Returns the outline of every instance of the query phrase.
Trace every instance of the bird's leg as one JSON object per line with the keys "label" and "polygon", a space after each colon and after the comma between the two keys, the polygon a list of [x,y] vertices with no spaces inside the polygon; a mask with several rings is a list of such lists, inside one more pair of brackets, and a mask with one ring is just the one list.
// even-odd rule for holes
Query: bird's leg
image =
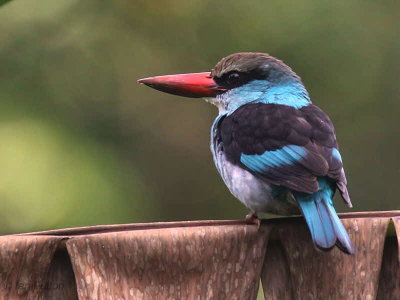
{"label": "bird's leg", "polygon": [[245,219],[246,223],[250,224],[254,224],[258,226],[257,227],[259,230],[261,223],[261,219],[259,219],[257,215],[255,214],[257,213],[251,212],[250,213],[246,215]]}

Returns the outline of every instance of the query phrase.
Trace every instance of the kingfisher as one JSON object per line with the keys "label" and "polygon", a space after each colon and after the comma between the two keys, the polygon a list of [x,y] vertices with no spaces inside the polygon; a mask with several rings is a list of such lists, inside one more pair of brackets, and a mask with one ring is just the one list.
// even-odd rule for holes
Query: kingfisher
{"label": "kingfisher", "polygon": [[347,186],[347,182],[333,124],[328,115],[312,103],[308,93],[300,77],[285,63],[265,53],[246,52],[233,54],[221,59],[210,72],[169,75],[152,77],[141,79],[138,82],[163,92],[191,98],[203,98],[218,108],[219,113],[211,127],[211,150],[216,167],[230,192],[251,211],[245,219],[259,224],[258,214],[269,213],[280,215],[294,215],[302,213],[308,226],[316,250],[328,251],[336,246],[345,253],[353,254],[355,249],[350,238],[338,216],[333,205],[333,198],[335,191],[339,191],[345,203],[352,208]]}

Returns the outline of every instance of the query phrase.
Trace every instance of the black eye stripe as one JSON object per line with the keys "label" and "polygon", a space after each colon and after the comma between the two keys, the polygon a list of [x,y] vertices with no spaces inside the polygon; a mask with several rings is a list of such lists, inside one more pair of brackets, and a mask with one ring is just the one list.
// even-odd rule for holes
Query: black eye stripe
{"label": "black eye stripe", "polygon": [[233,85],[239,82],[241,78],[240,74],[237,72],[233,72],[229,74],[228,74],[226,79],[227,83]]}
{"label": "black eye stripe", "polygon": [[224,74],[221,77],[213,79],[220,85],[229,89],[231,89],[242,85],[246,83],[251,80],[251,78],[248,73],[236,71],[234,70]]}

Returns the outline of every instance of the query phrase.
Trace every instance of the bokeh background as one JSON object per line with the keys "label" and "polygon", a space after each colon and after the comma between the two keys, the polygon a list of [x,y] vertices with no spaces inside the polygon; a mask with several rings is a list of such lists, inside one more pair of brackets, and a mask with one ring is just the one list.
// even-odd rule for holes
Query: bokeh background
{"label": "bokeh background", "polygon": [[[400,209],[397,192],[400,182],[400,91],[399,87],[400,67],[400,1],[279,1],[135,0],[98,1],[56,0],[13,0],[0,7],[0,234],[64,227],[113,223],[203,219],[226,219],[243,218],[247,211],[226,189],[215,169],[209,149],[209,128],[218,111],[202,100],[187,99],[160,93],[135,83],[138,78],[156,75],[210,70],[221,57],[240,51],[267,52],[283,60],[302,76],[314,102],[328,112],[335,124],[347,173],[354,211]],[[347,210],[337,198],[338,211]]]}

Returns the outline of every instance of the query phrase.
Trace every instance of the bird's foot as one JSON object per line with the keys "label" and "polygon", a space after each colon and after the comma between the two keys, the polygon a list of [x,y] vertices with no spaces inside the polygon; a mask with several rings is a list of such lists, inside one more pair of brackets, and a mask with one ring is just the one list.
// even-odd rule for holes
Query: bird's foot
{"label": "bird's foot", "polygon": [[250,213],[246,215],[245,219],[246,223],[250,224],[254,224],[257,225],[257,229],[259,229],[261,225],[261,219],[259,219],[257,215],[254,213]]}

